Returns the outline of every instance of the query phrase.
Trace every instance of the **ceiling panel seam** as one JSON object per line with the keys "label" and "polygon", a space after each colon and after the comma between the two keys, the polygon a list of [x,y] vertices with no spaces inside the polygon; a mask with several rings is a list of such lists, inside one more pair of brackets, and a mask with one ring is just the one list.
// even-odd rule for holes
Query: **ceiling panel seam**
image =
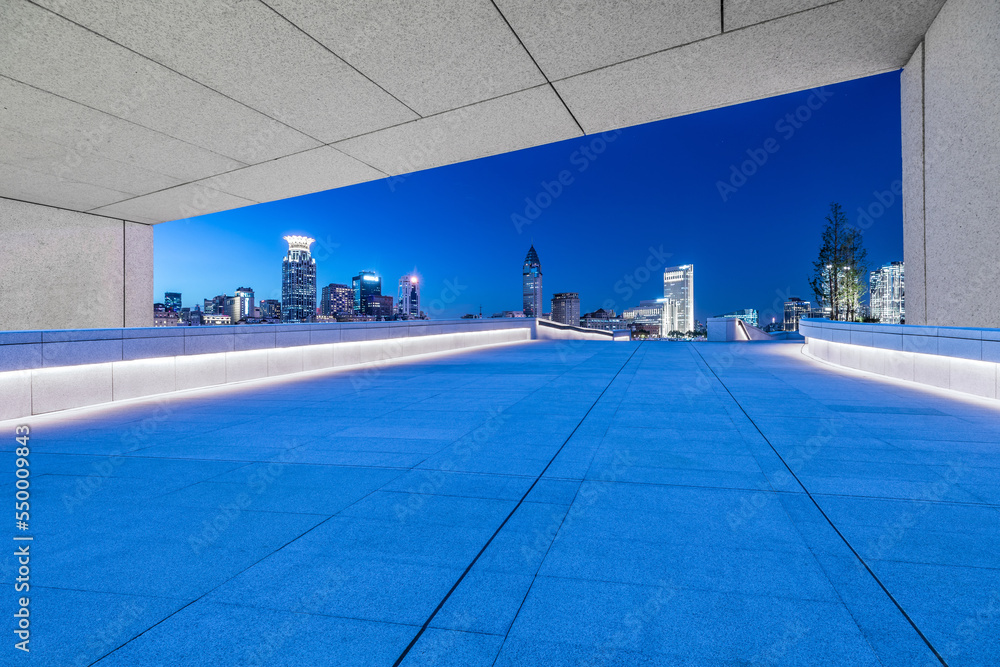
{"label": "ceiling panel seam", "polygon": [[[0,77],[35,90],[101,114],[121,121],[142,129],[182,143],[245,166],[250,165],[232,157],[202,146],[166,133],[162,131],[110,113],[52,91],[46,90],[35,85],[15,78],[5,74],[0,73]],[[142,168],[147,169],[163,176],[174,178],[168,174],[164,174],[153,169],[143,165]],[[72,148],[56,141],[47,139],[51,143],[67,148]],[[104,158],[119,162],[121,161],[110,158]],[[122,161],[121,164],[130,164]]]}
{"label": "ceiling panel seam", "polygon": [[763,21],[704,37],[691,41],[661,49],[637,56],[628,58],[612,63],[576,73],[554,80],[554,82],[560,82],[595,72],[616,67],[619,65],[680,49],[704,42],[717,39],[725,35],[729,35],[757,26],[782,20],[788,17],[809,12],[818,11],[846,0],[832,0],[829,3],[808,9],[801,10]]}
{"label": "ceiling panel seam", "polygon": [[566,103],[559,92],[552,83],[550,79],[540,66],[534,56],[528,49],[521,38],[515,30],[494,0],[489,0],[508,28],[515,37],[523,50],[529,57],[533,63],[545,80],[547,85],[555,94],[558,99],[572,119],[578,128],[581,134],[585,136],[587,134],[576,116]]}
{"label": "ceiling panel seam", "polygon": [[423,118],[421,114],[400,99],[380,84],[351,63],[345,58],[338,54],[312,35],[289,19],[282,14],[263,0],[257,0],[263,5],[283,20],[328,52],[338,59],[368,81],[377,87],[411,112],[418,116],[418,118]]}
{"label": "ceiling panel seam", "polygon": [[[53,14],[59,18],[107,41],[133,54],[157,65],[212,92],[272,121],[293,130],[322,145],[324,141],[311,135],[303,130],[289,124],[224,93],[196,79],[129,47],[114,40],[109,37],[37,3],[37,0],[26,0],[31,4]],[[165,134],[158,130],[140,125],[138,126]]]}

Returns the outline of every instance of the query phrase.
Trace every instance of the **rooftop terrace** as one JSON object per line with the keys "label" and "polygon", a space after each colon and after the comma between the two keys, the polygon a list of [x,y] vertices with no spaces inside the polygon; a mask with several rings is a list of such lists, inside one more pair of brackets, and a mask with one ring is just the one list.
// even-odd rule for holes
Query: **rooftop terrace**
{"label": "rooftop terrace", "polygon": [[[24,420],[32,425],[32,650],[24,663],[70,665],[607,665],[994,665],[1000,652],[996,618],[1000,608],[1000,404],[828,366],[802,356],[800,345],[536,341],[416,361],[258,382]],[[14,582],[14,558],[6,557],[0,579]],[[14,475],[2,472],[7,499],[13,495]],[[3,451],[13,449],[13,422],[8,422]]]}

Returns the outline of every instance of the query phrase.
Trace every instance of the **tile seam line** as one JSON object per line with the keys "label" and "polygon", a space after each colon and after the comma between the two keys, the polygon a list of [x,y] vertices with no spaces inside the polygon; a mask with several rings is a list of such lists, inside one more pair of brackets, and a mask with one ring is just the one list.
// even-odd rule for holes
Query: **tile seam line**
{"label": "tile seam line", "polygon": [[945,660],[926,636],[920,629],[862,557],[855,549],[827,514],[784,459],[731,392],[715,371],[696,348],[696,353],[737,405],[796,481],[819,512],[886,595],[943,666],[949,667]]}
{"label": "tile seam line", "polygon": [[[580,490],[584,482],[586,482],[594,461],[598,452],[603,445],[603,441],[606,436],[607,431],[610,427],[610,422],[606,429],[601,442],[588,464],[588,468],[583,477],[578,484],[572,500],[567,506],[562,518],[553,535],[541,559],[529,585],[510,623],[509,623],[500,646],[497,651],[493,661],[491,667],[495,666],[505,646],[510,633],[534,585],[540,576],[540,572],[548,555],[564,524],[574,506]],[[624,392],[627,392],[635,376],[634,372],[629,378]],[[626,362],[626,363],[619,372],[629,363],[634,355],[643,344],[640,344]],[[617,414],[619,408],[624,399],[624,393],[615,408],[615,414]],[[640,366],[645,355],[645,351],[638,361]],[[617,372],[615,376],[608,385],[609,388],[614,381],[618,376]]]}
{"label": "tile seam line", "polygon": [[551,465],[591,412],[620,373],[628,364],[644,343],[640,343],[632,352],[595,400],[588,411],[580,420],[545,467],[538,475],[529,488],[500,525],[493,533],[447,593],[428,617],[424,624],[396,660],[391,667],[398,667],[403,661],[430,625],[434,618],[467,575],[492,542],[522,504]]}
{"label": "tile seam line", "polygon": [[215,591],[262,562],[336,517],[346,510],[377,492],[383,487],[396,479],[401,475],[389,479],[385,484],[370,491],[360,498],[350,503],[336,512],[325,516],[325,518],[294,537],[217,585],[181,606],[103,655],[88,664],[88,667],[92,667],[119,650],[175,616],[192,605],[202,600]]}

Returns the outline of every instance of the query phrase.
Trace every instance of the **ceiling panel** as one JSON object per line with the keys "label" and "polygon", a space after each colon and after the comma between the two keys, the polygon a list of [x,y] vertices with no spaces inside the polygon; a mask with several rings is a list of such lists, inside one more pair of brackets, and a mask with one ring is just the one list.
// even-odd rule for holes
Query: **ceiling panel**
{"label": "ceiling panel", "polygon": [[11,27],[18,40],[16,48],[0,50],[0,74],[229,157],[245,162],[254,162],[273,158],[319,145],[316,141],[284,125],[37,6],[21,2],[0,4],[0,24]]}
{"label": "ceiling panel", "polygon": [[106,37],[326,143],[415,118],[417,115],[258,0],[180,0],[173,2],[120,2],[116,0],[43,0],[42,4]]}
{"label": "ceiling panel", "polygon": [[272,201],[335,188],[385,177],[383,173],[329,146],[318,148],[217,176],[211,179],[212,186],[231,194],[261,202]]}
{"label": "ceiling panel", "polygon": [[99,207],[119,200],[130,195],[90,184],[67,180],[48,172],[40,172],[0,162],[0,197],[14,199],[74,210],[82,210]]}
{"label": "ceiling panel", "polygon": [[539,2],[535,0],[497,0],[497,4],[550,80],[560,79],[721,33],[721,6],[719,0],[562,0],[551,2]]}
{"label": "ceiling panel", "polygon": [[275,9],[422,115],[427,115],[535,86],[546,81],[489,0],[427,0],[418,3],[395,0],[265,0]]}
{"label": "ceiling panel", "polygon": [[258,202],[245,199],[214,189],[203,183],[190,183],[161,191],[149,194],[90,210],[91,213],[151,224],[172,220],[183,219],[225,210],[251,205]]}
{"label": "ceiling panel", "polygon": [[[36,172],[44,173],[64,179],[94,185],[128,195],[135,195],[179,185],[180,180],[135,165],[114,161],[92,153],[81,154],[36,136],[29,136],[13,128],[4,128],[0,135],[0,161]],[[112,201],[119,201],[124,196],[119,196]]]}
{"label": "ceiling panel", "polygon": [[[58,168],[61,172],[94,155],[119,162],[131,164],[187,182],[242,166],[239,162],[45,92],[0,76],[0,128],[12,128],[28,136],[38,137],[66,148],[65,156]],[[127,191],[137,191],[137,184],[128,186]]]}
{"label": "ceiling panel", "polygon": [[570,138],[582,134],[551,88],[546,85],[426,118],[338,143],[335,147],[389,174],[395,175],[511,151]]}
{"label": "ceiling panel", "polygon": [[558,82],[557,89],[588,133],[618,128],[870,75],[901,67],[917,45],[943,0],[916,0],[902,13],[892,0],[845,0],[723,35]]}

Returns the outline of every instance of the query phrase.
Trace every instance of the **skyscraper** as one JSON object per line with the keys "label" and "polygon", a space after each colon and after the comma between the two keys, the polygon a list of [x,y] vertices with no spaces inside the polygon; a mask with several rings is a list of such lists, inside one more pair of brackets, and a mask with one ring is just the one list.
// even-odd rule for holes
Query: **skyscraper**
{"label": "skyscraper", "polygon": [[664,269],[664,298],[674,301],[677,305],[677,330],[684,332],[693,331],[695,327],[694,310],[694,265],[680,265]]}
{"label": "skyscraper", "polygon": [[339,315],[352,315],[354,310],[353,303],[353,290],[349,285],[332,283],[322,288],[322,294],[320,304],[320,311],[323,316],[333,317]]}
{"label": "skyscraper", "polygon": [[580,326],[580,302],[578,293],[558,293],[553,296],[551,303],[552,305],[551,317],[552,321],[574,326]]}
{"label": "skyscraper", "polygon": [[282,301],[281,306],[282,322],[310,321],[315,315],[316,305],[316,264],[310,253],[310,246],[315,240],[304,236],[287,236],[283,238],[288,243],[289,249],[282,266]]}
{"label": "skyscraper", "polygon": [[181,293],[171,292],[165,292],[164,306],[169,311],[180,312],[182,306],[181,301]]}
{"label": "skyscraper", "polygon": [[542,275],[539,257],[532,244],[527,254],[523,265],[522,276],[523,311],[525,317],[541,317],[543,312],[543,298]]}
{"label": "skyscraper", "polygon": [[352,278],[353,298],[354,302],[353,309],[355,315],[369,315],[366,304],[368,296],[381,296],[381,278],[376,275],[373,271],[365,270]]}
{"label": "skyscraper", "polygon": [[905,310],[904,299],[905,295],[904,262],[896,261],[881,267],[870,273],[870,315],[881,323],[898,324],[905,322]]}
{"label": "skyscraper", "polygon": [[417,319],[420,315],[420,301],[418,276],[409,274],[403,276],[399,279],[396,309],[399,316],[405,319]]}

